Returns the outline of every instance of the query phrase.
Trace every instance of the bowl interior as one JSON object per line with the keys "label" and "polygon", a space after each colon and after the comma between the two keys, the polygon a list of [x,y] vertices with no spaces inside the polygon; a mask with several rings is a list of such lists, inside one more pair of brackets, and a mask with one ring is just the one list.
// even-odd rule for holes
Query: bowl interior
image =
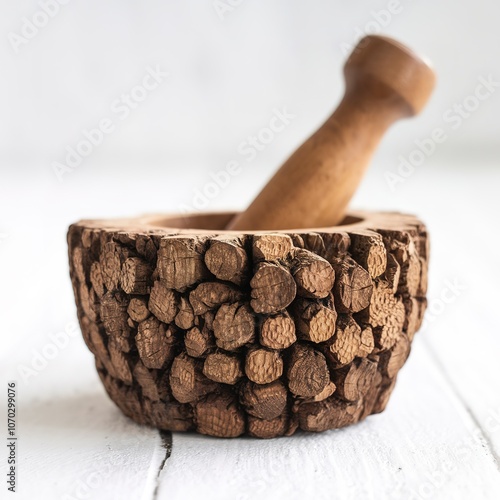
{"label": "bowl interior", "polygon": [[[147,221],[148,225],[164,228],[173,228],[205,231],[209,230],[223,231],[232,218],[236,215],[236,212],[221,212],[218,213],[183,214],[185,215],[176,214],[169,216],[160,216],[152,217]],[[363,218],[352,215],[347,215],[337,227],[352,225],[362,222]],[[304,232],[304,229],[288,229],[282,231]],[[245,233],[250,231],[241,231]],[[281,231],[272,231],[276,233]]]}

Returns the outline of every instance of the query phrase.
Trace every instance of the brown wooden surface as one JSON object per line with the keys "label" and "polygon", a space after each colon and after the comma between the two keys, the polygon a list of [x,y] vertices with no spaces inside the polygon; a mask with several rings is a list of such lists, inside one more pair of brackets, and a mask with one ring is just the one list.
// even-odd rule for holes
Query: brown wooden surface
{"label": "brown wooden surface", "polygon": [[[350,214],[346,225],[312,230],[268,233],[237,233],[221,230],[233,214],[210,214],[184,217],[152,216],[126,220],[82,221],[70,227],[68,235],[70,267],[81,329],[109,395],[126,415],[139,422],[170,430],[191,430],[215,436],[233,437],[244,433],[263,438],[292,434],[297,430],[320,431],[353,423],[385,407],[398,372],[408,356],[412,338],[419,327],[426,306],[427,234],[422,222],[411,216],[392,213],[356,213]],[[182,228],[194,222],[205,229]]]}
{"label": "brown wooden surface", "polygon": [[339,223],[344,217],[346,208],[360,181],[375,149],[387,128],[398,119],[417,114],[425,104],[433,89],[435,78],[433,71],[423,59],[398,42],[385,37],[370,35],[360,41],[345,64],[344,71],[346,83],[345,95],[337,109],[317,131],[292,154],[246,210],[233,219],[227,227],[231,230],[269,230],[334,225]]}

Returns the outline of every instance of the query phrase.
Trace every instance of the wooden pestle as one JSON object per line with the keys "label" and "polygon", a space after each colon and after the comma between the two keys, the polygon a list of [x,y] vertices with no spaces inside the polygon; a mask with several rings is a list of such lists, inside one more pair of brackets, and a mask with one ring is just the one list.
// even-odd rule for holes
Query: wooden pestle
{"label": "wooden pestle", "polygon": [[372,155],[383,134],[392,123],[401,118],[413,116],[420,112],[430,96],[435,83],[435,75],[428,63],[408,48],[396,41],[386,37],[370,35],[361,40],[348,59],[344,67],[346,86],[345,94],[337,109],[316,132],[292,154],[246,210],[232,219],[227,228],[231,230],[270,230],[335,226],[343,220],[348,203],[361,179]]}

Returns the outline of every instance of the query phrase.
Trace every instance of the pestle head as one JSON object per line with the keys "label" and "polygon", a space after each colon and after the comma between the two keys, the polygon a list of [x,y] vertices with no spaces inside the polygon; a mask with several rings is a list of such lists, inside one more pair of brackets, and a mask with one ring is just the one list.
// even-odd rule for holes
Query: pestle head
{"label": "pestle head", "polygon": [[[431,94],[435,84],[435,74],[430,64],[426,59],[399,42],[387,37],[375,35],[370,35],[363,38],[354,49],[344,66],[344,73],[346,81],[346,93],[362,91],[363,88],[375,98],[383,96],[386,100],[392,100],[400,109],[401,116],[413,116],[419,113],[425,105]],[[379,88],[374,91],[375,86]]]}

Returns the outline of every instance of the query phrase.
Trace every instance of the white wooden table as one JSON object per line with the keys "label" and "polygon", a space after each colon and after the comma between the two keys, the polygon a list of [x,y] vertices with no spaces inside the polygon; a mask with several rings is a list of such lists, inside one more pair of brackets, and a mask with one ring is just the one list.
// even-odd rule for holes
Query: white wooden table
{"label": "white wooden table", "polygon": [[[2,439],[6,442],[6,381],[17,380],[17,406],[18,460],[17,497],[6,492],[6,447],[2,445],[0,498],[44,499],[208,499],[429,499],[500,499],[500,324],[498,320],[500,227],[492,215],[500,212],[500,171],[492,165],[460,167],[443,162],[414,175],[393,193],[387,188],[381,170],[372,172],[354,202],[361,208],[396,208],[417,213],[428,223],[432,243],[429,298],[430,306],[424,330],[416,335],[411,356],[402,371],[386,411],[350,428],[318,434],[305,434],[271,440],[240,439],[224,440],[190,434],[162,433],[135,424],[123,416],[105,394],[94,369],[92,357],[78,335],[60,334],[57,348],[47,347],[76,317],[67,270],[65,235],[67,224],[81,217],[114,215],[102,198],[110,186],[108,178],[94,179],[92,201],[83,195],[88,187],[77,175],[60,187],[52,178],[24,179],[21,172],[1,183],[1,211],[11,218],[0,222],[1,326]],[[148,200],[161,195],[160,188],[130,203],[125,213],[142,213],[141,206],[158,211]],[[129,196],[137,184],[123,179],[119,196],[110,195],[115,204]],[[232,189],[244,189],[249,176],[234,181]],[[243,204],[237,197],[220,202],[227,207]],[[175,209],[177,199],[164,209]]]}

